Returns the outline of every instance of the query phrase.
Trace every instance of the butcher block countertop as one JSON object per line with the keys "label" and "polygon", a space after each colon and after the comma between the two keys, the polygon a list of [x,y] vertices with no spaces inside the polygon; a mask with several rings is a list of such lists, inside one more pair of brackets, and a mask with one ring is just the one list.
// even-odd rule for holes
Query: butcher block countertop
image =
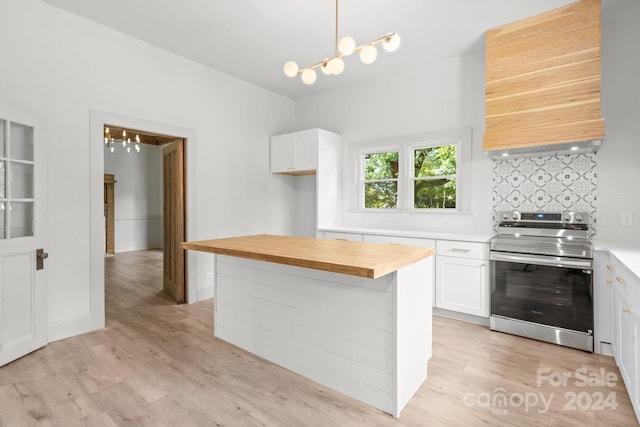
{"label": "butcher block countertop", "polygon": [[389,244],[367,243],[288,236],[270,235],[254,235],[246,236],[181,243],[184,249],[194,250],[295,266],[344,274],[374,279],[385,275],[435,254],[435,249],[412,246]]}

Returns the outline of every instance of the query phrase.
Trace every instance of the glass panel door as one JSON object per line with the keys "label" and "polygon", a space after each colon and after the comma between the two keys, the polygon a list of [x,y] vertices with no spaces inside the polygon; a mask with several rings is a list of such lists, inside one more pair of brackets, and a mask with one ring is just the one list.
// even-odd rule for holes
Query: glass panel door
{"label": "glass panel door", "polygon": [[5,120],[0,120],[0,239],[7,239],[34,236],[34,206],[35,202],[34,183],[34,151],[33,128],[22,124]]}

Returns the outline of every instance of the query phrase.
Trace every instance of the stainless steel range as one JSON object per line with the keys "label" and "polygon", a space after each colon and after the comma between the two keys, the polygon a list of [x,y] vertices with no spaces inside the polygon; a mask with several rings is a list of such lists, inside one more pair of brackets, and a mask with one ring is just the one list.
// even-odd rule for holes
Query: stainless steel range
{"label": "stainless steel range", "polygon": [[551,213],[510,211],[499,213],[498,235],[491,240],[491,310],[490,329],[523,336],[593,352],[593,303],[592,294],[593,248],[589,238],[589,217],[587,213],[574,212]]}

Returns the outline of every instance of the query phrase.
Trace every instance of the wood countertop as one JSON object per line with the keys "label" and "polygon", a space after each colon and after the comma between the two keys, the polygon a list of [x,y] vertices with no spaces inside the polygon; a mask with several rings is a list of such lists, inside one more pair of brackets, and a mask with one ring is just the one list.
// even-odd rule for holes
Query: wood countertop
{"label": "wood countertop", "polygon": [[335,240],[327,240],[301,237],[270,235],[254,235],[246,236],[181,243],[184,249],[201,251],[314,269],[374,279],[385,275],[435,254],[435,249],[404,245],[369,243]]}

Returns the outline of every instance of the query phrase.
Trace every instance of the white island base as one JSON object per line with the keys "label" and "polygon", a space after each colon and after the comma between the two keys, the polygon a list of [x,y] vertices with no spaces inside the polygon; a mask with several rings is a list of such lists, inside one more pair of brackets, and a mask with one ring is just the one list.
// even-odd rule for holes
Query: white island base
{"label": "white island base", "polygon": [[433,257],[426,258],[375,279],[217,254],[216,261],[214,332],[215,336],[274,363],[393,415],[397,417],[427,377],[427,363],[432,354],[432,317]]}

